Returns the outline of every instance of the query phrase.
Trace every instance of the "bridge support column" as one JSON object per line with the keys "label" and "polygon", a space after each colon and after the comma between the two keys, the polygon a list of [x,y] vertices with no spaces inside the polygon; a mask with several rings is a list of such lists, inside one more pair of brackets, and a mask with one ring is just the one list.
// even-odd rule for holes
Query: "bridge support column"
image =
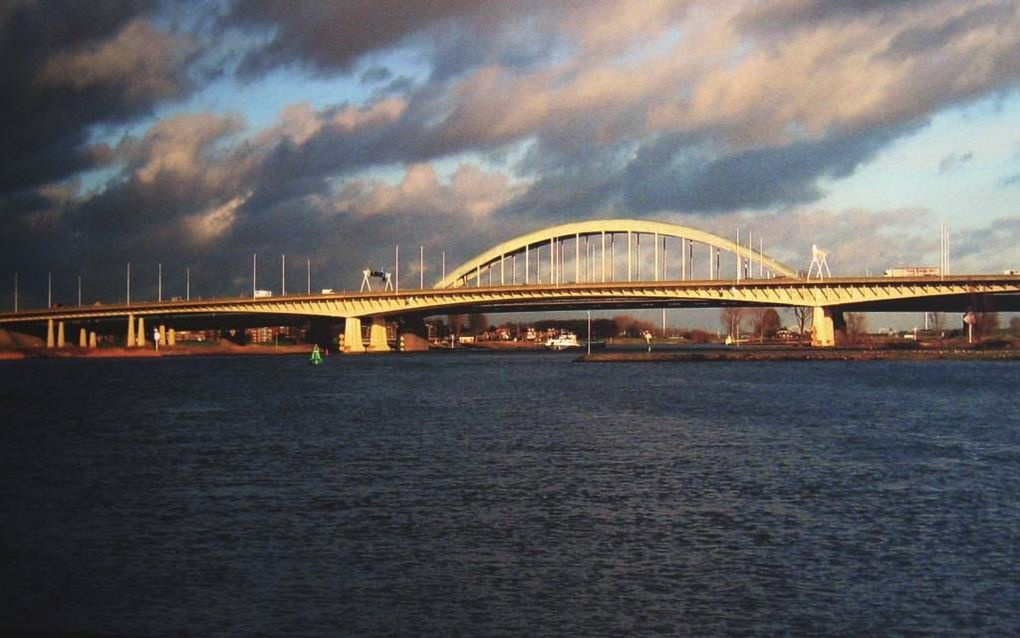
{"label": "bridge support column", "polygon": [[391,351],[387,341],[387,329],[385,317],[377,316],[372,318],[372,323],[370,327],[370,337],[368,349],[369,352],[387,352]]}
{"label": "bridge support column", "polygon": [[834,347],[836,344],[836,333],[843,328],[843,324],[842,311],[837,307],[813,307],[813,314],[812,339],[812,346],[819,347]]}
{"label": "bridge support column", "polygon": [[65,326],[63,321],[59,321],[57,324],[57,342],[56,344],[58,348],[62,348],[66,346],[65,337]]}
{"label": "bridge support column", "polygon": [[159,326],[159,339],[161,345],[167,345],[167,336],[166,329],[165,325],[161,324]]}
{"label": "bridge support column", "polygon": [[89,348],[94,350],[97,346],[97,334],[93,331],[89,331]]}
{"label": "bridge support column", "polygon": [[175,333],[175,329],[171,328],[167,332],[167,338],[166,345],[171,346],[176,346]]}
{"label": "bridge support column", "polygon": [[146,347],[145,328],[144,317],[139,317],[138,322],[136,334],[136,346],[142,348]]}
{"label": "bridge support column", "polygon": [[343,348],[344,353],[365,353],[365,348],[362,341],[361,319],[357,317],[345,317],[344,339]]}
{"label": "bridge support column", "polygon": [[87,331],[83,326],[79,331],[79,347],[83,349],[87,348],[88,343],[87,340]]}
{"label": "bridge support column", "polygon": [[136,346],[136,341],[134,331],[134,317],[131,313],[128,316],[128,325],[126,343],[126,347],[130,348]]}
{"label": "bridge support column", "polygon": [[54,323],[52,319],[47,319],[47,335],[46,348],[51,349],[55,347],[54,330]]}

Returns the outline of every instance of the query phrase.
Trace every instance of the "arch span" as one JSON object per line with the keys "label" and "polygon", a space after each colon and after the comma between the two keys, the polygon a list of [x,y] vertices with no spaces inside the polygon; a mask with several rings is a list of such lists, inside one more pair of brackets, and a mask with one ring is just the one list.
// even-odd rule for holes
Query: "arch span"
{"label": "arch span", "polygon": [[[505,260],[516,255],[526,255],[523,283],[530,283],[531,264],[535,263],[540,279],[543,258],[548,267],[546,281],[562,282],[564,276],[562,243],[566,240],[574,240],[574,269],[576,282],[580,261],[580,239],[586,238],[586,257],[595,257],[595,267],[585,269],[594,276],[593,281],[606,281],[607,271],[606,239],[612,241],[615,250],[615,236],[627,235],[627,264],[629,281],[631,264],[631,235],[650,235],[665,238],[670,237],[706,245],[735,255],[751,264],[757,264],[774,275],[797,278],[796,271],[758,251],[711,233],[685,226],[648,220],[624,219],[605,219],[570,223],[547,228],[525,234],[500,244],[472,258],[435,283],[434,288],[453,288],[467,285],[473,277],[480,284],[483,269],[491,276],[494,267],[499,266],[501,278],[505,283]],[[653,250],[655,254],[655,277],[658,277],[659,244],[656,240]],[[592,237],[600,238],[590,253],[587,241]],[[607,266],[615,273],[615,261]],[[540,257],[545,248],[547,257]],[[665,270],[665,255],[663,255],[663,270]]]}

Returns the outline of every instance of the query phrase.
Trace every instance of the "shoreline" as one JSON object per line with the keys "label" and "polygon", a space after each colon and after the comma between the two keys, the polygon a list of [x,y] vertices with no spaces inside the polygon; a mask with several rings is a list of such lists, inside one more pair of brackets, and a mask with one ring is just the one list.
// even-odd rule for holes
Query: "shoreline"
{"label": "shoreline", "polygon": [[53,359],[62,359],[163,358],[231,356],[237,355],[254,356],[309,355],[313,345],[262,346],[258,345],[241,346],[232,344],[228,345],[219,344],[214,346],[193,347],[189,346],[163,346],[157,352],[153,347],[141,348],[131,348],[117,347],[85,349],[75,346],[51,349],[43,347],[24,348],[0,350],[0,360]]}
{"label": "shoreline", "polygon": [[806,349],[758,350],[712,350],[657,352],[604,352],[581,355],[574,361],[586,363],[633,362],[673,362],[677,363],[751,361],[765,362],[808,361],[916,361],[939,360],[972,361],[1020,361],[1020,349],[966,349],[948,348],[926,349],[812,349]]}

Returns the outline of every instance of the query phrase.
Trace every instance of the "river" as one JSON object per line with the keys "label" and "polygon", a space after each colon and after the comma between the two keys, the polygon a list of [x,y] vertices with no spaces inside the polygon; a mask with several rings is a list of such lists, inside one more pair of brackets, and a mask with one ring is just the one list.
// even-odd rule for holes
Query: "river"
{"label": "river", "polygon": [[1020,630],[1020,413],[1017,396],[1020,362],[750,362],[673,364],[573,364],[574,355],[546,353],[434,353],[330,358],[313,368],[301,357],[223,357],[146,360],[31,360],[0,363],[1,623],[8,633],[394,635],[1016,635]]}

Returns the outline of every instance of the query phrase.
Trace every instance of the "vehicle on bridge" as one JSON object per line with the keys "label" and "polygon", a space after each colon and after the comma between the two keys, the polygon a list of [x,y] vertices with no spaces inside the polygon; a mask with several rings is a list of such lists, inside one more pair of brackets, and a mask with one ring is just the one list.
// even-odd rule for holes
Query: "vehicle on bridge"
{"label": "vehicle on bridge", "polygon": [[940,275],[940,269],[937,267],[898,267],[884,270],[884,276],[889,277],[936,277]]}

